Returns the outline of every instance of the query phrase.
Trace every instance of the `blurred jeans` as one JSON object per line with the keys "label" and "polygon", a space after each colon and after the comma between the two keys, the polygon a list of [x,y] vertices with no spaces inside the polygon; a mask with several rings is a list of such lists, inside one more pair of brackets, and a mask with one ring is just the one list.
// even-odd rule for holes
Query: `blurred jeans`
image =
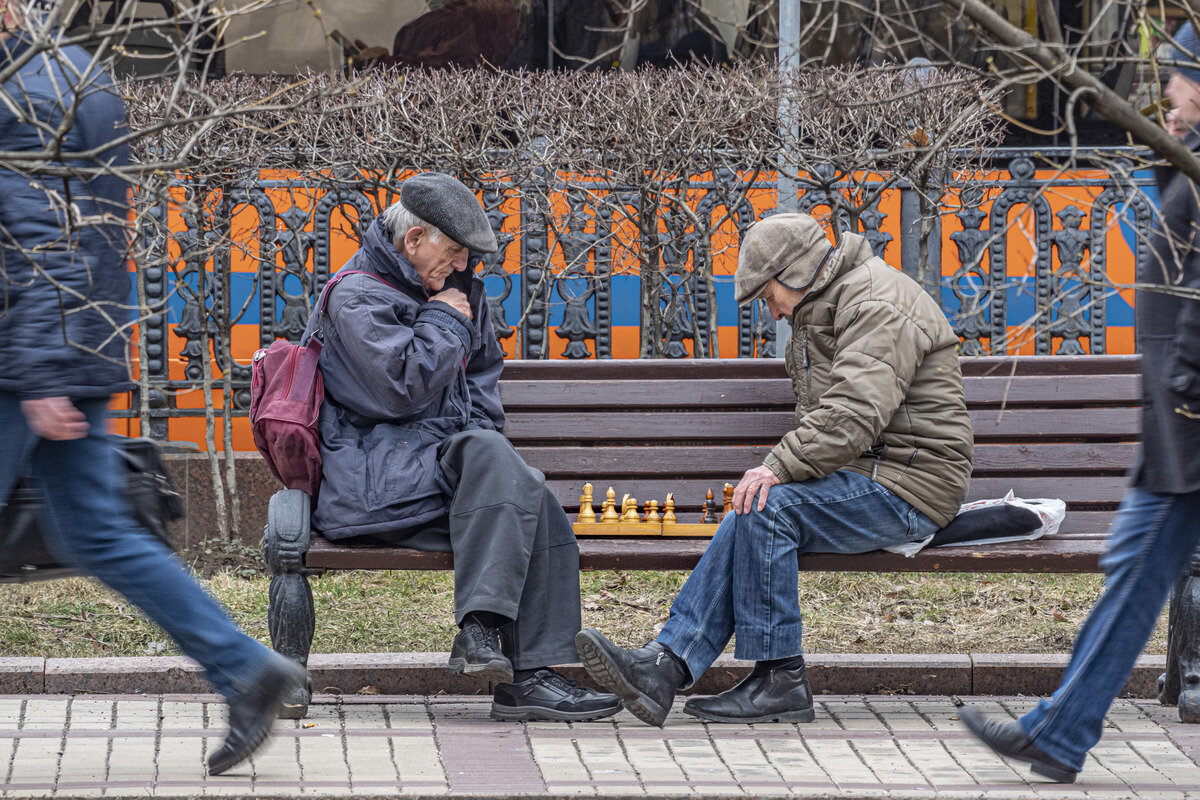
{"label": "blurred jeans", "polygon": [[27,426],[16,394],[0,391],[0,503],[6,502],[24,472],[48,499],[41,524],[48,548],[60,562],[98,579],[137,606],[173,638],[185,654],[199,663],[218,692],[227,698],[251,685],[267,662],[270,650],[240,631],[214,599],[199,586],[181,562],[161,542],[138,527],[127,504],[125,467],[106,433],[106,399],[78,400],[74,404],[88,419],[89,431],[84,438],[68,441],[42,440]]}
{"label": "blurred jeans", "polygon": [[765,509],[741,515],[726,514],[701,559],[672,605],[669,619],[657,638],[687,663],[691,683],[699,679],[736,634],[735,657],[748,660],[776,659],[800,654],[802,626],[798,597],[798,555],[805,553],[860,553],[926,538],[934,533],[938,526],[924,514],[866,476],[843,470],[821,479],[780,484],[770,488]]}
{"label": "blurred jeans", "polygon": [[1019,720],[1022,726],[1042,751],[1075,769],[1082,769],[1087,751],[1100,740],[1105,714],[1126,682],[1181,571],[1186,568],[1200,538],[1200,492],[1176,495],[1157,494],[1135,487],[1127,492],[1116,518],[1101,565],[1106,576],[1104,592],[1093,607],[1076,640],[1069,664],[1057,691]]}

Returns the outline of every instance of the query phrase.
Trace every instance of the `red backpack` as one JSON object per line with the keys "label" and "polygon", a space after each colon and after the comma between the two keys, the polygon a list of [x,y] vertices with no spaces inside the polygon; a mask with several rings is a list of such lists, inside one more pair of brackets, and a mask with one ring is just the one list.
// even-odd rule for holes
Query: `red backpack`
{"label": "red backpack", "polygon": [[[322,462],[319,450],[318,418],[324,395],[323,380],[318,361],[322,346],[320,321],[314,334],[305,345],[293,344],[285,340],[277,340],[268,347],[257,351],[253,356],[250,413],[250,422],[255,444],[272,472],[288,489],[299,489],[316,498],[320,487]],[[344,277],[355,274],[367,275],[396,290],[400,290],[379,276],[359,270],[342,270],[330,279],[322,292],[317,309],[319,315],[324,316],[331,290]]]}

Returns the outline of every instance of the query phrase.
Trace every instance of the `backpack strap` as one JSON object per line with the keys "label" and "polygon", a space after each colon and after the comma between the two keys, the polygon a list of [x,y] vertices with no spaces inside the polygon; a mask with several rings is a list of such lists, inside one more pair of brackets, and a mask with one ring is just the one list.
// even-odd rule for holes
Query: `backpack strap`
{"label": "backpack strap", "polygon": [[312,337],[318,343],[322,342],[323,330],[323,322],[327,309],[330,294],[335,285],[342,279],[351,275],[365,275],[415,300],[420,298],[415,298],[411,293],[391,283],[377,274],[363,270],[340,270],[328,280],[322,292],[317,307],[318,321]]}

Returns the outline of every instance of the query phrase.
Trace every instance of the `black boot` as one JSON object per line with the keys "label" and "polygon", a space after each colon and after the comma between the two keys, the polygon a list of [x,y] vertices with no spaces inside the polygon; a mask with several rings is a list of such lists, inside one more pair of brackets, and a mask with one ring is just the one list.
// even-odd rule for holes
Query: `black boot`
{"label": "black boot", "polygon": [[583,664],[592,678],[606,689],[615,693],[635,716],[650,725],[662,727],[672,704],[677,689],[684,680],[686,672],[674,655],[663,644],[652,642],[641,648],[628,650],[617,647],[596,630],[588,628],[576,635],[576,646]]}
{"label": "black boot", "polygon": [[621,701],[614,695],[600,692],[584,687],[548,668],[536,670],[513,683],[501,684],[495,687],[491,718],[502,721],[588,721],[612,716],[621,710]]}
{"label": "black boot", "polygon": [[814,721],[815,716],[811,691],[806,677],[803,658],[796,658],[779,667],[766,666],[761,661],[749,675],[733,688],[714,696],[690,698],[684,706],[684,713],[703,720],[722,723],[757,723],[773,721],[805,723]]}
{"label": "black boot", "polygon": [[965,706],[959,709],[959,715],[966,726],[978,739],[999,755],[1010,757],[1030,764],[1032,772],[1060,783],[1073,783],[1079,771],[1063,764],[1037,747],[1017,721],[1001,723],[985,719],[972,709]]}
{"label": "black boot", "polygon": [[513,669],[511,661],[502,653],[498,628],[485,626],[473,616],[468,616],[454,640],[448,664],[448,671],[453,674],[466,674],[492,681],[509,682],[513,680]]}
{"label": "black boot", "polygon": [[227,699],[230,730],[224,742],[207,760],[208,774],[219,775],[246,759],[264,743],[283,705],[283,699],[304,686],[307,678],[306,670],[296,662],[272,652],[269,662],[248,688]]}

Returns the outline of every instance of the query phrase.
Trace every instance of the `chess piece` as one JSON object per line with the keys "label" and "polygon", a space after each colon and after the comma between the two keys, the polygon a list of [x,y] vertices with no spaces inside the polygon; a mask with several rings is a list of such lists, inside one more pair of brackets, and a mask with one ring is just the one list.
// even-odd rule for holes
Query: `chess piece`
{"label": "chess piece", "polygon": [[623,512],[621,518],[622,522],[638,523],[640,520],[638,512],[636,499],[631,497],[627,494],[625,494],[622,501],[622,508]]}
{"label": "chess piece", "polygon": [[716,505],[712,488],[710,487],[706,493],[704,504],[704,512],[701,522],[707,524],[714,524],[718,522],[716,511]]}
{"label": "chess piece", "polygon": [[723,504],[722,517],[733,510],[733,494],[736,487],[733,484],[725,483],[723,491]]}
{"label": "chess piece", "polygon": [[615,490],[610,486],[606,493],[606,498],[603,504],[602,509],[601,521],[604,523],[615,523],[619,521],[620,516],[615,507]]}
{"label": "chess piece", "polygon": [[596,522],[596,514],[592,504],[593,498],[593,484],[589,483],[585,483],[583,489],[583,493],[580,497],[581,504],[577,522],[582,523],[592,523]]}
{"label": "chess piece", "polygon": [[658,504],[656,500],[651,500],[647,502],[646,506],[645,523],[658,523],[660,519],[658,511]]}
{"label": "chess piece", "polygon": [[675,504],[673,493],[669,493],[666,498],[664,505],[664,511],[662,519],[662,523],[665,525],[678,523],[674,510]]}

